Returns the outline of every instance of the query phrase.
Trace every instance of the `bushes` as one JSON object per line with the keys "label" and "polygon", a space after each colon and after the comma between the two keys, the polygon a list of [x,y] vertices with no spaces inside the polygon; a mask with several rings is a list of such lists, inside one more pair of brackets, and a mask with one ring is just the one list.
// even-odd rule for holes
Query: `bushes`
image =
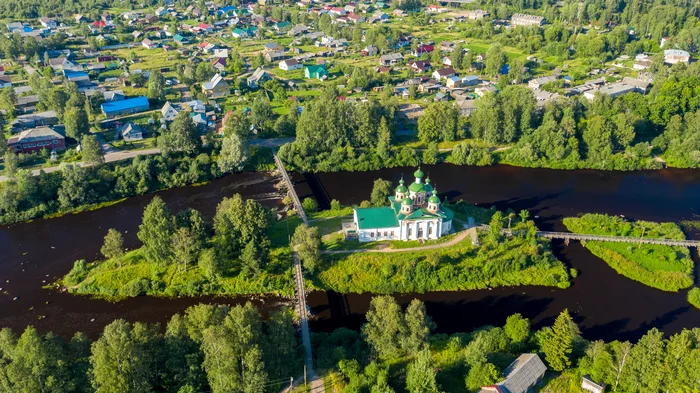
{"label": "bushes", "polygon": [[326,255],[324,263],[320,267],[314,285],[319,289],[331,290],[343,293],[361,293],[368,292],[382,294],[438,291],[469,290],[500,286],[533,285],[553,286],[564,288],[569,286],[567,270],[562,263],[554,258],[545,243],[531,245],[527,239],[512,237],[495,247],[485,244],[476,249],[465,242],[437,250],[393,253],[375,253],[369,252],[348,254]]}
{"label": "bushes", "polygon": [[696,287],[694,287],[689,291],[688,296],[688,302],[697,308],[700,309],[700,288]]}
{"label": "bushes", "polygon": [[63,278],[63,283],[68,286],[73,286],[77,285],[83,281],[88,275],[88,269],[86,260],[82,259],[74,262],[74,265],[70,272]]}
{"label": "bushes", "polygon": [[151,283],[149,279],[143,278],[138,278],[131,281],[119,289],[119,295],[126,297],[134,297],[144,295],[149,291],[151,287]]}

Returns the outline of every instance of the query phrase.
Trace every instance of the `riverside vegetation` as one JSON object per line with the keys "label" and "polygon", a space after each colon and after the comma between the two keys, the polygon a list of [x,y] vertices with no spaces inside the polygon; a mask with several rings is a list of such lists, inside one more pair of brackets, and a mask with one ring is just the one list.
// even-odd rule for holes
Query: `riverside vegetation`
{"label": "riverside vegetation", "polygon": [[[700,329],[685,330],[666,339],[656,328],[649,331],[636,343],[589,341],[582,337],[576,324],[567,310],[562,311],[552,325],[533,330],[528,319],[517,313],[508,317],[503,326],[485,326],[470,332],[439,334],[423,303],[415,299],[404,309],[389,295],[373,298],[361,332],[340,328],[328,333],[312,333],[315,369],[324,375],[326,390],[347,393],[371,392],[376,393],[449,393],[474,392],[503,378],[502,372],[520,353],[537,353],[549,368],[538,390],[547,393],[579,393],[582,374],[609,386],[609,391],[623,393],[692,392],[700,375]],[[7,392],[130,393],[164,392],[189,393],[208,391],[215,393],[275,393],[302,374],[303,357],[290,309],[283,309],[264,319],[251,304],[234,306],[199,304],[173,316],[163,330],[159,325],[117,320],[107,325],[97,339],[93,340],[78,332],[69,340],[51,333],[41,334],[31,326],[19,335],[7,328],[0,330],[0,389]]]}
{"label": "riverside vegetation", "polygon": [[[619,273],[629,278],[655,288],[667,291],[676,291],[693,286],[693,273],[694,263],[691,258],[689,250],[683,247],[645,244],[635,244],[591,241],[586,241],[585,246],[595,255],[602,259]],[[645,237],[675,239],[686,239],[679,226],[673,223],[659,223],[644,221],[631,222],[620,217],[597,214],[586,214],[578,218],[568,217],[563,220],[566,228],[575,233],[579,233],[636,237]]]}
{"label": "riverside vegetation", "polygon": [[[322,249],[332,243],[324,243],[326,236],[340,230],[340,221],[352,211],[334,201],[332,210],[311,214],[311,226],[302,225],[295,215],[275,223],[272,212],[252,200],[244,200],[238,194],[221,202],[211,223],[193,209],[186,209],[173,215],[158,196],[145,209],[138,235],[144,246],[125,253],[119,232],[109,229],[102,251],[106,260],[90,262],[79,260],[60,283],[72,293],[100,296],[115,299],[144,295],[172,297],[210,294],[237,295],[258,293],[291,296],[293,291],[291,246],[288,241],[290,237],[301,258],[308,275],[310,289],[349,292],[403,293],[445,290],[465,290],[498,286],[541,285],[565,288],[569,286],[567,268],[551,254],[548,242],[536,239],[534,223],[528,220],[528,212],[522,212],[518,219],[512,211],[505,216],[500,211],[476,208],[461,202],[453,205],[458,217],[467,215],[490,222],[490,232],[481,236],[482,245],[474,246],[467,240],[430,252],[406,250],[400,253],[351,253],[343,255],[323,255]],[[500,233],[508,221],[515,235],[507,238]],[[359,247],[360,243],[348,241],[347,247]],[[304,205],[313,209],[313,200],[305,200]]]}

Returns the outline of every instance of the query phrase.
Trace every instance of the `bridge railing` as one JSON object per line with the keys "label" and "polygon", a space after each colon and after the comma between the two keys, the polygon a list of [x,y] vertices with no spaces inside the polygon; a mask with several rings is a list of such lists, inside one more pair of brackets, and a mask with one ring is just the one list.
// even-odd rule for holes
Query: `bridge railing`
{"label": "bridge railing", "polygon": [[626,243],[669,245],[673,246],[694,247],[700,248],[700,240],[671,239],[631,237],[620,236],[602,235],[584,234],[564,232],[558,232],[538,231],[537,236],[553,239],[559,239],[580,240],[613,242]]}

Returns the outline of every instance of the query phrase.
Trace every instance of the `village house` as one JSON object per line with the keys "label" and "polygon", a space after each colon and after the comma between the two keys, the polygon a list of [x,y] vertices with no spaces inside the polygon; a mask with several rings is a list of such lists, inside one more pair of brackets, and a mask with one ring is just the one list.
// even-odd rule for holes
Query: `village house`
{"label": "village house", "polygon": [[284,60],[279,63],[279,68],[285,71],[289,71],[299,69],[303,67],[303,64],[298,61],[299,60],[293,59],[287,59],[289,60]]}
{"label": "village house", "polygon": [[133,114],[147,111],[150,107],[148,100],[144,95],[139,97],[118,101],[106,102],[101,105],[102,113],[107,117],[113,117],[123,115]]}
{"label": "village house", "polygon": [[58,25],[56,21],[47,17],[43,17],[39,18],[40,23],[43,27],[51,29],[54,29],[58,27]]}
{"label": "village house", "polygon": [[12,87],[12,82],[10,76],[9,76],[4,75],[0,76],[0,88]]}
{"label": "village house", "polygon": [[122,139],[126,142],[130,142],[143,140],[143,132],[141,127],[130,121],[118,128],[117,129],[115,137],[118,139]]}
{"label": "village house", "polygon": [[495,93],[497,90],[495,86],[490,84],[486,85],[479,86],[474,89],[474,93],[478,95],[477,96],[481,98],[482,97],[486,94],[489,93]]}
{"label": "village house", "polygon": [[215,74],[211,79],[211,80],[202,84],[202,92],[209,98],[217,98],[224,97],[230,94],[230,88],[227,82],[223,78],[220,74]]}
{"label": "village house", "polygon": [[158,47],[158,44],[154,42],[147,38],[145,38],[142,42],[142,46],[147,49],[154,49]]}
{"label": "village house", "polygon": [[7,142],[8,148],[15,153],[29,153],[39,151],[44,149],[53,150],[65,150],[65,137],[59,133],[54,128],[47,126],[40,126],[22,132],[16,136],[10,138]]}
{"label": "village house", "polygon": [[593,381],[589,375],[584,375],[582,378],[582,383],[581,388],[586,391],[592,393],[603,393],[605,389],[606,385],[604,384]]}
{"label": "village house", "polygon": [[390,53],[392,54],[387,54],[380,56],[379,61],[379,65],[382,66],[391,66],[395,65],[401,61],[403,60],[403,55],[399,53]]}
{"label": "village house", "polygon": [[554,82],[557,80],[556,76],[544,76],[542,77],[534,78],[529,81],[528,83],[528,87],[532,89],[539,89],[543,86],[548,83]]}
{"label": "village house", "polygon": [[40,126],[49,126],[58,124],[58,119],[55,110],[22,115],[17,116],[11,123],[11,131],[15,133],[25,129]]}
{"label": "village house", "polygon": [[309,29],[305,26],[301,25],[294,25],[287,33],[287,35],[291,37],[295,37],[302,34],[306,33]]}
{"label": "village house", "polygon": [[408,66],[412,69],[417,72],[422,72],[420,73],[426,72],[430,70],[431,66],[430,62],[426,60],[419,60],[417,61],[412,61],[408,63]]}
{"label": "village house", "polygon": [[212,64],[213,68],[218,71],[216,72],[222,73],[225,71],[226,67],[226,58],[224,57],[217,57],[213,60]]}
{"label": "village house", "polygon": [[436,190],[430,183],[429,177],[424,180],[424,172],[420,168],[414,172],[415,181],[406,187],[402,178],[393,195],[388,198],[389,206],[362,208],[355,208],[353,214],[353,224],[345,231],[346,237],[356,238],[361,242],[392,240],[404,240],[402,241],[437,239],[450,233],[454,214],[450,209],[442,206]]}
{"label": "village house", "polygon": [[377,47],[373,45],[370,45],[361,50],[361,54],[364,56],[373,56],[377,54],[379,52],[378,51]]}
{"label": "village house", "polygon": [[413,53],[414,56],[418,57],[424,54],[428,54],[432,53],[434,49],[434,45],[418,45]]}
{"label": "village house", "polygon": [[447,78],[446,79],[445,83],[447,87],[452,89],[457,88],[463,87],[461,78],[457,76],[452,76]]}
{"label": "village house", "polygon": [[523,26],[528,27],[535,26],[540,27],[544,24],[545,18],[540,16],[524,14],[520,13],[512,14],[510,25],[511,23],[511,27]]}
{"label": "village house", "polygon": [[462,85],[463,87],[474,86],[478,85],[480,82],[479,77],[474,75],[469,75],[462,78]]}
{"label": "village house", "polygon": [[125,99],[125,95],[122,90],[115,90],[111,91],[104,91],[103,93],[103,97],[106,102],[117,101],[121,101]]}
{"label": "village house", "polygon": [[687,51],[676,49],[669,50],[664,50],[664,63],[668,64],[685,63],[689,63],[690,59],[690,55]]}
{"label": "village house", "polygon": [[479,20],[484,18],[485,17],[490,15],[491,14],[487,11],[483,10],[471,10],[466,13],[467,18],[468,18],[472,20]]}
{"label": "village house", "polygon": [[529,393],[534,386],[543,378],[547,368],[537,354],[522,354],[506,368],[503,374],[505,379],[491,386],[483,387],[478,393],[500,393],[504,392],[513,393]]}
{"label": "village house", "polygon": [[264,54],[264,58],[269,62],[273,62],[281,60],[287,57],[284,51],[282,50],[278,50],[280,51],[268,51]]}
{"label": "village house", "polygon": [[457,74],[455,70],[453,68],[449,67],[450,68],[446,68],[435,70],[432,74],[432,78],[436,80],[440,80],[450,78],[448,77],[456,76]]}
{"label": "village house", "polygon": [[247,83],[248,87],[253,89],[257,89],[260,83],[265,81],[273,79],[268,73],[261,68],[257,68],[255,72],[251,76],[247,78]]}
{"label": "village house", "polygon": [[312,65],[306,67],[304,71],[305,77],[309,79],[314,79],[323,80],[327,79],[329,74],[324,65]]}
{"label": "village house", "polygon": [[168,101],[164,105],[160,110],[161,114],[161,121],[164,122],[169,122],[174,120],[179,112],[180,111],[176,108]]}

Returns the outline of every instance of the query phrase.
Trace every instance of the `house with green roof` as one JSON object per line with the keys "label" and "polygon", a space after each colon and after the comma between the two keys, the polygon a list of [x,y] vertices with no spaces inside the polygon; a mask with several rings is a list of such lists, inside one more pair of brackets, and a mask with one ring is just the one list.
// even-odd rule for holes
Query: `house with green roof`
{"label": "house with green roof", "polygon": [[424,173],[419,168],[414,174],[416,180],[406,187],[402,177],[394,195],[388,198],[388,206],[365,208],[355,208],[353,217],[354,231],[358,238],[362,242],[385,240],[422,240],[437,239],[451,233],[454,214],[450,209],[442,206],[436,190],[430,183],[430,179],[426,178],[423,182]]}
{"label": "house with green roof", "polygon": [[313,65],[305,67],[304,71],[305,77],[309,79],[316,78],[314,79],[324,80],[328,78],[328,72],[323,65]]}

